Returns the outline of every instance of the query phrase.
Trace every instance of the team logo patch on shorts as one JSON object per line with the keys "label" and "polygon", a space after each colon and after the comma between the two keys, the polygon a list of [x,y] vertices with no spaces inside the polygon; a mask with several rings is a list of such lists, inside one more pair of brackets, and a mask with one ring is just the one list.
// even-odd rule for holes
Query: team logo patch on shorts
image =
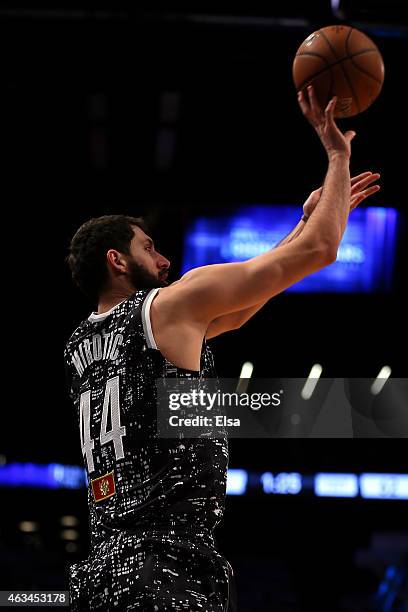
{"label": "team logo patch on shorts", "polygon": [[114,495],[116,492],[114,476],[114,471],[91,481],[92,488],[94,499],[97,502],[102,501]]}

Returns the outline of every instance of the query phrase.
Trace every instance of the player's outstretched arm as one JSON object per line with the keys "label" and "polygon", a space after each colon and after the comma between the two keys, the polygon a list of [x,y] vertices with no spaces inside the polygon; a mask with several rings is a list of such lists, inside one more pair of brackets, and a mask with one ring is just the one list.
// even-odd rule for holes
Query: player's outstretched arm
{"label": "player's outstretched arm", "polygon": [[166,302],[168,315],[173,322],[181,318],[207,330],[211,321],[220,316],[252,307],[271,298],[308,275],[335,261],[339,244],[346,225],[350,208],[351,184],[349,167],[351,151],[351,141],[355,132],[341,133],[334,121],[333,115],[336,99],[332,98],[324,112],[319,106],[311,89],[307,96],[300,96],[299,103],[305,116],[316,130],[328,155],[328,168],[319,204],[299,237],[294,241],[242,263],[218,264],[194,269],[162,293],[162,302]]}
{"label": "player's outstretched arm", "polygon": [[333,248],[339,245],[347,223],[350,210],[351,182],[349,169],[351,152],[351,142],[356,133],[350,130],[343,134],[339,129],[334,119],[334,111],[336,104],[336,97],[332,98],[324,111],[320,106],[314,93],[313,87],[309,86],[306,93],[298,92],[298,101],[303,114],[316,131],[327,154],[329,164],[320,199],[317,207],[303,232],[303,236],[314,234],[319,227]]}
{"label": "player's outstretched arm", "polygon": [[327,244],[316,235],[313,239],[299,239],[246,261],[238,263],[216,264],[197,268],[185,274],[176,286],[167,288],[168,308],[173,301],[174,315],[190,318],[207,326],[212,320],[228,313],[234,313],[268,300],[296,282],[331,263],[333,259]]}

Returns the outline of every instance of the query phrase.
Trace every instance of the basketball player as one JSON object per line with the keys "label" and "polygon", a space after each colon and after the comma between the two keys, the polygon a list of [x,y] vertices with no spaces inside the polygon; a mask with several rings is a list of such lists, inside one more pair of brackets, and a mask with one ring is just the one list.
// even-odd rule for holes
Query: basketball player
{"label": "basketball player", "polygon": [[213,356],[205,340],[239,327],[251,317],[265,302],[299,280],[333,262],[352,207],[378,188],[369,185],[379,176],[367,172],[351,181],[349,170],[351,131],[343,135],[333,120],[333,100],[323,113],[311,93],[299,100],[301,108],[318,133],[328,155],[328,169],[323,189],[312,193],[305,205],[303,220],[277,248],[245,262],[206,266],[192,270],[171,285],[166,281],[170,262],[157,251],[142,219],[117,215],[99,217],[83,224],[72,239],[68,260],[75,282],[98,307],[75,331],[66,346],[65,356],[70,392],[78,414],[82,450],[89,480],[88,495],[91,540],[88,560],[70,566],[70,594],[72,610],[139,610],[147,612],[224,612],[237,610],[233,571],[228,561],[218,552],[213,531],[223,516],[228,458],[226,438],[163,439],[157,435],[155,380],[167,376],[183,378],[216,377]]}

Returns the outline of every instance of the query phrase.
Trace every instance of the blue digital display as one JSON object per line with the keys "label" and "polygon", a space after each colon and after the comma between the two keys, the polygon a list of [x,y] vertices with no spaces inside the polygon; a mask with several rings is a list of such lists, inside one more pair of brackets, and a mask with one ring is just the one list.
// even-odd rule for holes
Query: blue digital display
{"label": "blue digital display", "polygon": [[[286,290],[290,292],[342,292],[349,293],[358,292],[367,293],[379,291],[389,291],[392,287],[392,282],[396,243],[397,212],[394,208],[368,207],[356,209],[352,212],[338,252],[337,261],[329,266],[309,276]],[[204,265],[247,260],[273,248],[292,231],[299,221],[299,206],[285,205],[254,205],[237,208],[236,212],[221,216],[197,218],[189,227],[185,236],[182,270],[183,274],[193,268]]]}
{"label": "blue digital display", "polygon": [[358,486],[358,479],[355,474],[325,473],[319,473],[315,475],[314,484],[314,491],[316,496],[331,497],[354,497],[358,496],[359,489]]}
{"label": "blue digital display", "polygon": [[298,473],[281,473],[274,475],[270,472],[264,472],[260,478],[264,493],[286,494],[290,494],[294,495],[300,493],[302,490],[302,476]]}
{"label": "blue digital display", "polygon": [[[227,484],[226,491],[227,495],[244,495],[248,493],[250,488],[260,491],[266,494],[295,495],[311,491],[318,497],[330,497],[355,498],[360,496],[364,499],[399,500],[408,500],[408,474],[404,473],[397,474],[365,473],[360,475],[349,473],[319,473],[312,475],[305,475],[295,472],[283,472],[274,474],[267,472],[260,474],[252,473],[252,484],[250,484],[250,473],[244,469],[228,469],[227,475]],[[86,471],[83,467],[54,464],[39,465],[32,463],[11,463],[0,466],[0,487],[25,487],[55,489],[85,489],[88,483]]]}
{"label": "blue digital display", "polygon": [[408,474],[383,474],[367,473],[360,476],[360,488],[362,497],[368,499],[403,499],[408,500]]}
{"label": "blue digital display", "polygon": [[248,474],[246,470],[240,469],[228,469],[227,476],[227,484],[226,491],[227,495],[242,495],[246,493],[248,482]]}
{"label": "blue digital display", "polygon": [[87,479],[85,469],[77,466],[70,466],[58,464],[47,464],[43,465],[31,463],[10,463],[0,467],[0,486],[23,487],[33,487],[57,489],[60,488],[77,489],[86,486]]}

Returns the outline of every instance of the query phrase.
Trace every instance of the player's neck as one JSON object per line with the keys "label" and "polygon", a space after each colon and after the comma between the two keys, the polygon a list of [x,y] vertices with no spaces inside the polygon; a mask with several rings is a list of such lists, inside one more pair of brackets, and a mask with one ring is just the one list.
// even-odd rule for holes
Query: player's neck
{"label": "player's neck", "polygon": [[101,314],[110,310],[117,305],[129,297],[135,291],[130,289],[123,289],[112,292],[109,292],[109,294],[101,295],[98,304],[97,314]]}

